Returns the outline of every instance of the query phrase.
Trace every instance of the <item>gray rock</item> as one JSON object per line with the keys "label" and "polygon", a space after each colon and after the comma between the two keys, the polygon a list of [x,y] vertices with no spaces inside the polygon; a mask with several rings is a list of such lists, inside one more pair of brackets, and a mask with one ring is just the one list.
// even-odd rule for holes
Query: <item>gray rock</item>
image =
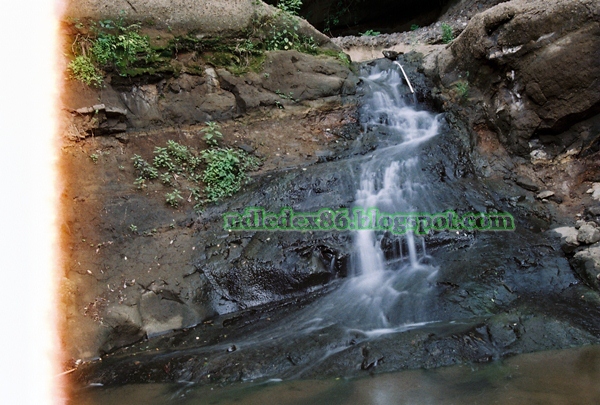
{"label": "gray rock", "polygon": [[110,106],[105,108],[105,113],[106,111],[107,115],[117,115],[126,116],[128,112],[125,108],[122,108],[114,106]]}
{"label": "gray rock", "polygon": [[596,289],[600,289],[600,281],[598,278],[600,274],[600,244],[596,242],[596,244],[586,248],[581,251],[576,253],[572,259],[571,262],[575,270],[587,284]]}
{"label": "gray rock", "polygon": [[539,187],[536,185],[534,181],[527,177],[523,176],[518,176],[516,180],[515,181],[516,184],[525,189],[531,191],[538,191]]}
{"label": "gray rock", "polygon": [[579,228],[577,239],[580,242],[586,244],[592,244],[600,241],[600,230],[590,224],[585,224]]}
{"label": "gray rock", "polygon": [[144,331],[148,337],[156,336],[173,330],[196,325],[200,320],[197,315],[191,308],[184,304],[170,299],[166,299],[163,294],[159,294],[149,291],[142,295],[140,303],[140,313],[142,318]]}
{"label": "gray rock", "polygon": [[588,211],[590,215],[595,216],[600,216],[600,205],[598,206],[596,206],[587,208],[587,212]]}
{"label": "gray rock", "polygon": [[542,191],[536,195],[536,198],[542,200],[542,199],[546,199],[550,197],[555,195],[556,194],[552,191],[548,190],[543,190],[545,191]]}
{"label": "gray rock", "polygon": [[390,50],[383,50],[382,53],[383,54],[385,58],[392,60],[396,60],[397,58],[401,53],[396,51]]}
{"label": "gray rock", "polygon": [[554,229],[553,228],[553,232],[558,234],[561,238],[561,246],[564,252],[569,253],[575,250],[580,244],[577,239],[578,232],[576,228],[572,227],[562,227]]}
{"label": "gray rock", "polygon": [[253,153],[255,149],[251,146],[247,144],[242,144],[238,145],[239,148],[247,153]]}

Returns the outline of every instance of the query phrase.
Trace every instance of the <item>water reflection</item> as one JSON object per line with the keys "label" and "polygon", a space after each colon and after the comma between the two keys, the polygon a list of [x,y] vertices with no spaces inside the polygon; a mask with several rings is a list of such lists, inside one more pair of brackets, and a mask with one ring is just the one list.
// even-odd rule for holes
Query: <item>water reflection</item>
{"label": "water reflection", "polygon": [[303,380],[232,385],[224,387],[166,384],[131,385],[117,388],[88,388],[76,392],[71,401],[71,405],[110,405],[115,404],[142,405],[167,405],[171,404],[192,405],[209,404],[222,405],[235,404],[240,405],[269,404],[292,405],[322,405],[455,404],[497,404],[501,405],[542,404],[600,404],[600,346],[590,346],[582,348],[526,354],[488,364],[455,366],[430,370],[414,370],[396,373],[377,375],[363,379]]}

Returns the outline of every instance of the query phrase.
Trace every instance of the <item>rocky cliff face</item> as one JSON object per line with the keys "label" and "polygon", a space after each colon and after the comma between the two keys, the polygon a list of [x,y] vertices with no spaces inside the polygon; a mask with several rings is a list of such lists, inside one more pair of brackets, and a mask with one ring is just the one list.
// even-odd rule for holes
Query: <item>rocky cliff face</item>
{"label": "rocky cliff face", "polygon": [[[353,201],[351,173],[359,169],[356,157],[375,147],[376,132],[366,133],[362,150],[350,149],[359,131],[356,113],[356,74],[326,37],[315,35],[327,51],[314,56],[294,51],[266,52],[260,69],[234,72],[203,51],[178,52],[166,69],[124,77],[112,73],[101,90],[69,82],[65,94],[65,143],[61,154],[66,183],[63,194],[64,220],[61,228],[65,255],[62,295],[67,332],[63,339],[72,359],[89,359],[152,336],[204,323],[198,334],[229,334],[251,316],[252,307],[302,297],[318,291],[346,274],[350,245],[347,235],[241,233],[233,238],[222,227],[221,216],[226,210],[239,211],[252,204],[274,209],[288,204],[308,212],[325,206],[346,207]],[[588,181],[600,181],[599,151],[599,6],[593,1],[476,1],[462,1],[473,9],[454,28],[463,33],[448,46],[438,44],[424,60],[414,53],[401,58],[422,99],[445,111],[451,128],[426,152],[429,182],[439,185],[439,202],[462,204],[476,210],[503,207],[521,216],[520,245],[507,248],[502,240],[490,238],[477,245],[474,238],[432,238],[430,246],[449,263],[437,288],[441,301],[437,310],[442,320],[456,315],[478,317],[498,311],[488,325],[471,324],[439,341],[422,331],[424,360],[432,352],[446,353],[431,366],[544,348],[561,347],[576,341],[592,342],[595,325],[588,326],[582,314],[597,296],[585,298],[577,315],[561,314],[549,323],[553,340],[545,347],[534,343],[545,334],[538,313],[556,290],[567,291],[560,299],[569,302],[583,291],[561,253],[557,253],[558,236],[545,233],[555,220],[580,216],[584,221],[564,233],[562,244],[588,286],[598,287],[598,212]],[[262,168],[236,198],[206,209],[200,217],[192,210],[191,195],[175,210],[165,205],[162,185],[156,184],[142,191],[135,190],[131,157],[136,154],[152,157],[152,150],[171,139],[199,150],[206,148],[202,131],[206,120],[221,121],[225,146],[242,149],[264,160]],[[256,1],[211,2],[202,10],[178,2],[130,4],[129,18],[142,20],[156,15],[155,27],[145,27],[155,37],[175,36],[167,27],[183,31],[204,26],[207,32],[194,32],[195,39],[217,32],[236,37],[256,16]],[[77,18],[117,18],[121,3],[72,2],[68,11]],[[242,310],[247,312],[224,320],[222,332],[207,332],[215,315]],[[397,351],[398,365],[420,367],[409,349]],[[496,262],[487,256],[486,248],[508,251]],[[169,346],[176,337],[168,335],[151,344]],[[477,266],[463,267],[471,261],[487,263],[483,274]],[[566,337],[569,322],[576,323],[577,333]],[[212,373],[199,363],[197,377]],[[474,12],[478,5],[495,6],[480,14]],[[257,351],[256,362],[272,363]],[[534,331],[524,339],[521,329]],[[408,335],[405,347],[415,344]],[[227,17],[217,11],[227,6]],[[497,310],[494,298],[505,306]]]}
{"label": "rocky cliff face", "polygon": [[[428,57],[427,74],[436,79],[439,85],[447,89],[459,86],[477,101],[487,125],[496,132],[501,142],[512,152],[526,156],[532,151],[531,140],[561,133],[573,125],[600,112],[600,66],[597,62],[600,57],[600,5],[594,1],[514,1],[501,4],[475,16],[461,35],[446,48]],[[594,140],[585,138],[584,143],[589,144]]]}
{"label": "rocky cliff face", "polygon": [[[280,12],[264,3],[249,1],[203,2],[201,8],[179,2],[130,2],[125,14],[127,23],[137,23],[160,55],[155,65],[149,64],[125,72],[107,69],[101,88],[94,88],[73,80],[66,80],[62,96],[64,133],[61,163],[64,177],[62,231],[64,257],[61,296],[64,331],[63,342],[70,359],[90,359],[147,337],[199,324],[218,313],[301,294],[329,283],[339,269],[327,267],[332,254],[322,246],[297,245],[298,269],[290,279],[264,279],[258,270],[264,263],[255,255],[263,241],[250,237],[225,245],[218,227],[206,232],[194,209],[190,192],[176,175],[174,185],[187,195],[176,210],[165,204],[165,188],[157,183],[141,191],[133,185],[136,176],[131,159],[135,154],[151,160],[154,148],[174,140],[199,152],[207,147],[202,130],[206,121],[220,122],[224,138],[221,145],[250,153],[263,161],[259,177],[270,171],[308,165],[327,158],[348,143],[348,129],[356,124],[355,109],[356,75],[328,39],[303,20],[286,20],[285,28],[295,27],[315,40],[312,55],[292,50],[239,54],[240,37],[247,38],[265,18],[277,30]],[[120,19],[123,3],[86,1],[69,3],[64,28],[68,53],[80,32],[77,27],[101,19]],[[228,300],[230,286],[255,288]],[[225,271],[246,249],[245,260],[235,272]],[[274,274],[284,265],[282,255],[271,262]],[[215,263],[214,274],[205,270],[208,262]]]}

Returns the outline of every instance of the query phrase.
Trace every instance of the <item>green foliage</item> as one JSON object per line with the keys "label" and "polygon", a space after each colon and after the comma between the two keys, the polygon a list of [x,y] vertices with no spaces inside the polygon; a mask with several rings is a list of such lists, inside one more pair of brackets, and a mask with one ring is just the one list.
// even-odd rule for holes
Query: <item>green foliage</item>
{"label": "green foliage", "polygon": [[103,77],[101,73],[94,65],[92,61],[89,57],[82,55],[77,56],[69,63],[68,68],[71,78],[78,80],[89,86],[100,87],[103,81]]}
{"label": "green foliage", "polygon": [[244,152],[240,150],[235,150],[228,148],[215,148],[202,151],[201,155],[206,163],[206,168],[203,174],[203,181],[205,185],[205,192],[208,202],[213,202],[232,195],[240,189],[243,183],[247,178],[246,171],[251,170],[255,170],[258,166],[258,160],[248,155]]}
{"label": "green foliage", "polygon": [[288,94],[287,95],[279,90],[278,88],[275,92],[279,97],[285,100],[289,100],[295,102],[293,103],[297,103],[299,100],[294,98],[293,92],[291,92]]}
{"label": "green foliage", "polygon": [[99,158],[98,154],[94,153],[89,156],[90,158],[93,162],[93,163],[97,163],[97,162]]}
{"label": "green foliage", "polygon": [[100,28],[96,28],[96,37],[93,41],[91,52],[96,62],[103,67],[112,66],[121,71],[129,67],[142,58],[147,61],[152,56],[153,52],[150,45],[148,36],[139,34],[140,24],[134,24],[125,26],[122,18],[116,21],[108,20],[100,21]]}
{"label": "green foliage", "polygon": [[165,172],[167,173],[163,173],[159,176],[160,178],[160,180],[164,185],[173,186],[173,178],[171,173]]}
{"label": "green foliage", "polygon": [[469,83],[466,81],[460,81],[455,84],[456,91],[459,97],[464,99],[467,98],[469,91]]}
{"label": "green foliage", "polygon": [[206,122],[207,127],[201,130],[205,133],[203,138],[209,146],[218,146],[218,140],[222,138],[223,135],[220,131],[220,127],[218,123],[211,121]]}
{"label": "green foliage", "polygon": [[454,36],[452,27],[450,25],[446,23],[442,23],[441,25],[442,33],[442,39],[443,43],[448,44],[454,40]]}
{"label": "green foliage", "polygon": [[170,206],[174,208],[177,208],[180,200],[183,200],[183,198],[180,194],[179,190],[175,189],[170,193],[166,193],[165,196],[166,203]]}
{"label": "green foliage", "polygon": [[[180,194],[181,185],[191,192],[187,202],[195,201],[199,203],[193,209],[200,210],[204,202],[213,202],[231,195],[240,189],[241,185],[247,178],[246,171],[255,170],[260,162],[257,158],[249,156],[244,151],[227,148],[219,148],[213,147],[203,151],[198,155],[190,148],[169,139],[164,147],[156,146],[154,152],[153,164],[151,165],[139,155],[134,155],[132,161],[138,176],[134,183],[140,191],[147,187],[147,182],[157,179],[166,187],[174,187],[173,191],[165,194],[165,202],[176,209],[184,198]],[[222,136],[217,123],[207,122],[206,134],[210,133],[213,139]],[[204,192],[196,183],[204,183]]]}
{"label": "green foliage", "polygon": [[410,27],[411,32],[412,31],[415,31],[419,29],[420,27],[420,26],[416,24],[412,24]]}
{"label": "green foliage", "polygon": [[146,179],[151,180],[157,178],[159,174],[157,169],[151,165],[140,156],[136,154],[132,158],[134,167],[138,173],[140,179]]}
{"label": "green foliage", "polygon": [[147,187],[146,183],[146,179],[142,177],[137,177],[134,182],[134,184],[138,190],[142,190],[146,188]]}
{"label": "green foliage", "polygon": [[129,230],[133,233],[137,233],[138,231],[138,227],[136,225],[132,224],[129,226]]}
{"label": "green foliage", "polygon": [[[114,69],[121,75],[126,75],[134,66],[158,61],[158,54],[151,48],[148,36],[139,34],[140,24],[125,25],[123,16],[116,20],[102,20],[97,23],[92,23],[86,33],[78,35],[73,45],[74,59],[67,65],[72,78],[79,80],[88,85],[99,87],[103,80],[103,70]],[[81,31],[86,27],[79,23],[74,26]]]}
{"label": "green foliage", "polygon": [[302,6],[302,0],[279,0],[277,6],[280,9],[285,12],[289,13],[293,15],[298,15],[298,13]]}
{"label": "green foliage", "polygon": [[377,36],[381,34],[381,32],[377,31],[375,31],[370,29],[362,33],[359,34],[362,36]]}
{"label": "green foliage", "polygon": [[156,169],[165,169],[169,172],[176,172],[176,167],[174,163],[173,163],[166,147],[160,147],[156,146],[154,150],[154,154],[153,165]]}
{"label": "green foliage", "polygon": [[281,50],[298,50],[296,51],[312,54],[316,54],[318,47],[313,37],[298,34],[298,25],[294,25],[291,27],[287,26],[286,28],[280,29],[273,28],[265,42],[266,49],[270,51]]}
{"label": "green foliage", "polygon": [[339,52],[337,56],[339,60],[343,63],[348,66],[350,66],[351,62],[351,61],[349,57],[346,53],[342,52]]}
{"label": "green foliage", "polygon": [[[313,54],[317,53],[318,47],[313,37],[304,35],[299,33],[300,26],[298,18],[286,10],[280,7],[281,11],[273,17],[261,22],[257,22],[258,30],[266,34],[262,41],[265,50],[271,51],[282,50],[295,50],[306,53]],[[280,5],[284,3],[299,3],[301,7],[301,1],[291,0],[280,1]]]}

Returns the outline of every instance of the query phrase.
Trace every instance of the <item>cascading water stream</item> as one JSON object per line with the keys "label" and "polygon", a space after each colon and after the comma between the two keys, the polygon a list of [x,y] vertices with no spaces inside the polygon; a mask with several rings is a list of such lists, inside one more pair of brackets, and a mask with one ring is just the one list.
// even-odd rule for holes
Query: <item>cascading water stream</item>
{"label": "cascading water stream", "polygon": [[[426,251],[423,239],[411,234],[399,235],[372,229],[373,223],[353,233],[353,253],[349,277],[341,281],[336,289],[291,314],[265,326],[252,328],[244,335],[237,333],[228,338],[226,334],[215,343],[204,346],[185,347],[175,352],[156,353],[156,357],[203,358],[214,367],[220,364],[227,368],[234,362],[235,366],[244,362],[247,358],[262,358],[264,353],[277,352],[264,365],[262,361],[244,366],[243,379],[253,381],[267,377],[286,379],[302,377],[346,351],[354,350],[365,342],[377,340],[380,336],[404,332],[438,321],[431,316],[432,296],[432,280],[437,271]],[[366,66],[362,76],[363,103],[361,109],[361,121],[364,127],[363,139],[375,135],[374,150],[363,156],[359,155],[348,162],[348,170],[355,170],[359,167],[356,179],[356,193],[352,209],[367,211],[372,208],[388,213],[424,212],[430,209],[427,198],[430,192],[419,157],[421,145],[438,134],[438,118],[429,112],[417,110],[406,101],[412,101],[411,95],[407,94],[398,69],[395,65],[387,70]],[[200,371],[190,368],[179,375],[179,382],[192,384],[199,379]],[[286,353],[291,353],[301,359],[297,362],[289,355],[279,356]],[[274,369],[272,362],[285,362]],[[363,353],[364,362],[371,362]],[[272,370],[279,370],[275,376]]]}
{"label": "cascading water stream", "polygon": [[[355,341],[407,330],[436,320],[428,318],[427,304],[431,281],[438,269],[430,264],[423,243],[410,233],[403,236],[391,236],[379,231],[366,229],[355,231],[353,244],[355,254],[353,258],[351,276],[336,290],[295,314],[287,324],[254,336],[246,344],[252,345],[266,339],[283,339],[317,333],[328,328],[338,328]],[[383,71],[374,69],[363,76],[364,97],[361,118],[365,133],[372,131],[378,134],[377,149],[364,157],[359,178],[354,207],[366,210],[371,208],[390,213],[424,211],[428,209],[427,201],[428,187],[425,181],[421,181],[422,171],[418,157],[420,145],[438,134],[439,125],[437,116],[425,111],[419,111],[407,103],[401,91],[403,84],[399,71],[395,68]],[[392,252],[382,249],[383,238],[398,248]],[[328,351],[322,355],[324,359],[336,351]]]}

